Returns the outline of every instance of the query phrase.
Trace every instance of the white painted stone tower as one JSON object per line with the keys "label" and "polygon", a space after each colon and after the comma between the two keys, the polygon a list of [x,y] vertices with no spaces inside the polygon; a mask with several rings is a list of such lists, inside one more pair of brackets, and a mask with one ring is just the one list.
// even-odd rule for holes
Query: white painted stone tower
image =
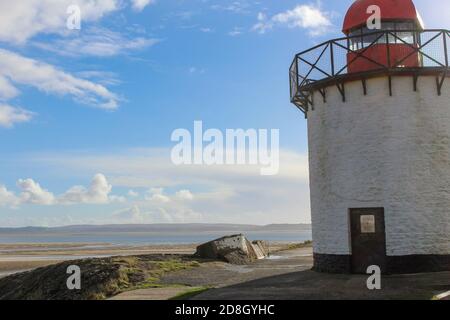
{"label": "white painted stone tower", "polygon": [[[297,55],[290,69],[292,102],[304,113],[308,120],[311,202],[315,267],[319,272],[364,273],[369,265],[379,265],[384,273],[402,273],[450,270],[450,82],[447,78],[450,54],[450,32],[446,30],[425,30],[412,0],[357,0],[348,11],[344,24],[345,37],[329,41]],[[372,5],[378,5],[381,13],[381,30],[370,30],[366,24],[371,14],[366,9]]]}

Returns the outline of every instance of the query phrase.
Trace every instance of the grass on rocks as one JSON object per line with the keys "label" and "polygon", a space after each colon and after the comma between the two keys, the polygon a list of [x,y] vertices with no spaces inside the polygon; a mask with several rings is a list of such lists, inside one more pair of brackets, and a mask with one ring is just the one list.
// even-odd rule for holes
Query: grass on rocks
{"label": "grass on rocks", "polygon": [[[141,256],[118,257],[87,259],[72,261],[67,261],[53,265],[36,269],[32,271],[16,274],[0,279],[0,300],[98,300],[105,299],[126,291],[144,288],[159,288],[167,286],[160,283],[161,277],[167,273],[190,269],[200,266],[200,262],[189,256],[183,255],[143,255]],[[66,283],[69,276],[66,269],[72,265],[78,265],[81,270],[81,290],[68,290]]]}

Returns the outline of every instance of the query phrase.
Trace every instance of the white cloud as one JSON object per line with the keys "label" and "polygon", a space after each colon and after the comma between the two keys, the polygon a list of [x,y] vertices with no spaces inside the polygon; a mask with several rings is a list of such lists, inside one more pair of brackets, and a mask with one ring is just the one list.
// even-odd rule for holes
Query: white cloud
{"label": "white cloud", "polygon": [[[104,204],[109,203],[111,199],[110,199],[109,195],[112,189],[112,187],[109,183],[106,178],[103,174],[96,174],[93,179],[89,188],[86,188],[82,186],[75,186],[70,189],[64,194],[60,197],[59,202],[63,204],[78,204],[82,203],[89,204]],[[113,200],[117,200],[119,198],[112,198]]]}
{"label": "white cloud", "polygon": [[[17,123],[21,123],[30,121],[33,117],[33,113],[29,111],[19,108],[14,107],[4,104],[0,104],[0,127],[4,127],[8,128],[12,127]],[[0,86],[0,93],[1,91],[1,84]]]}
{"label": "white cloud", "polygon": [[133,9],[137,11],[141,11],[146,7],[149,5],[154,3],[156,1],[152,0],[130,0],[132,1],[132,5]]}
{"label": "white cloud", "polygon": [[[14,1],[0,0],[0,41],[16,43],[25,43],[27,40],[40,33],[52,33],[63,34],[67,32],[66,23],[68,17],[67,10],[69,6],[74,4],[73,0],[38,0]],[[91,22],[99,20],[106,15],[119,9],[120,7],[120,0],[77,0],[75,3],[81,8],[82,22]]]}
{"label": "white cloud", "polygon": [[110,197],[109,195],[109,203],[125,203],[127,202],[127,198],[124,196],[111,195]]}
{"label": "white cloud", "polygon": [[116,219],[120,221],[118,222],[125,223],[141,223],[145,222],[145,217],[141,212],[140,207],[136,205],[132,206],[132,207],[116,211],[113,215],[113,219]]}
{"label": "white cloud", "polygon": [[224,5],[222,4],[220,5],[216,4],[211,6],[212,10],[228,11],[234,13],[238,13],[240,14],[249,12],[250,4],[246,1],[241,1],[243,0],[239,1],[234,1],[229,4]]}
{"label": "white cloud", "polygon": [[4,77],[0,76],[0,100],[6,100],[11,99],[19,95],[19,90],[15,87]]}
{"label": "white cloud", "polygon": [[190,208],[178,206],[166,206],[165,208],[161,207],[153,210],[148,213],[154,223],[200,223],[205,222],[203,214]]}
{"label": "white cloud", "polygon": [[121,82],[117,74],[113,72],[103,71],[94,70],[92,71],[85,71],[77,72],[76,75],[78,77],[99,83],[105,86],[113,86],[121,84]]}
{"label": "white cloud", "polygon": [[17,186],[21,189],[20,200],[21,198],[21,203],[28,204],[47,205],[51,205],[55,203],[55,196],[50,192],[44,189],[37,183],[31,179],[27,179],[23,180],[21,179],[17,182]]}
{"label": "white cloud", "polygon": [[176,197],[182,200],[192,200],[194,199],[194,195],[188,190],[181,190],[177,192],[176,193]]}
{"label": "white cloud", "polygon": [[203,27],[205,28],[200,28],[200,31],[204,33],[210,33],[214,32],[214,29],[207,27]]}
{"label": "white cloud", "polygon": [[139,196],[139,193],[133,190],[129,190],[128,192],[128,196],[131,197],[133,197],[134,198]]}
{"label": "white cloud", "polygon": [[15,194],[7,190],[5,186],[1,185],[0,186],[0,207],[4,206],[5,207],[10,207],[14,208],[20,205],[20,199],[14,195]]}
{"label": "white cloud", "polygon": [[157,39],[140,37],[134,38],[130,38],[120,33],[103,28],[90,28],[79,35],[71,38],[64,38],[53,41],[50,43],[34,43],[37,47],[65,56],[90,56],[107,57],[121,54],[125,54],[131,50],[140,50],[154,45],[160,41]]}
{"label": "white cloud", "polygon": [[303,5],[297,5],[294,9],[279,13],[269,18],[263,13],[258,13],[258,23],[253,26],[253,30],[263,34],[276,26],[285,26],[289,28],[300,28],[308,30],[311,36],[316,36],[325,33],[332,25],[330,18],[330,14],[322,10],[319,5],[309,4],[305,4]]}
{"label": "white cloud", "polygon": [[[49,93],[72,96],[76,101],[100,108],[112,110],[117,108],[119,99],[116,95],[103,86],[84,79],[78,78],[51,65],[31,59],[0,48],[0,76],[3,80],[3,85],[0,81],[0,93],[5,91],[5,86],[10,92],[13,83],[32,86],[44,92]],[[0,97],[6,95],[4,93]]]}
{"label": "white cloud", "polygon": [[16,186],[21,190],[18,197],[12,192],[7,190],[5,186],[0,185],[0,206],[15,208],[23,204],[46,205],[68,205],[124,203],[128,200],[124,196],[111,195],[112,186],[103,174],[96,174],[93,178],[89,187],[79,186],[74,186],[60,196],[56,196],[51,192],[41,187],[40,184],[31,179],[19,179]]}
{"label": "white cloud", "polygon": [[192,210],[184,208],[171,206],[159,207],[147,207],[144,205],[133,205],[133,206],[119,210],[113,213],[109,221],[105,221],[102,223],[114,223],[135,224],[142,223],[140,224],[161,223],[182,223],[191,222],[202,223],[203,215]]}
{"label": "white cloud", "polygon": [[167,203],[171,201],[170,197],[164,194],[164,189],[162,188],[152,188],[148,191],[148,195],[146,196],[146,200],[161,203]]}
{"label": "white cloud", "polygon": [[[182,189],[170,195],[165,193],[164,188],[152,188],[147,192],[147,196],[141,201],[137,201],[130,207],[116,211],[112,216],[112,221],[119,223],[169,223],[198,222],[202,222],[203,215],[199,212],[186,205],[186,202],[193,201],[195,196],[188,190]],[[107,221],[104,223],[112,223]]]}

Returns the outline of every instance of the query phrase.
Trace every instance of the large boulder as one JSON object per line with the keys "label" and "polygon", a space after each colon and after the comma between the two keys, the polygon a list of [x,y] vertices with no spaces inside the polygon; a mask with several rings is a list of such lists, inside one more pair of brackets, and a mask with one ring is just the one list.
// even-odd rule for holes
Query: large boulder
{"label": "large boulder", "polygon": [[247,264],[259,259],[265,259],[268,255],[267,247],[263,241],[257,241],[251,242],[242,234],[237,235],[227,236],[208,242],[197,247],[196,255],[202,258],[223,260],[229,263],[236,264]]}

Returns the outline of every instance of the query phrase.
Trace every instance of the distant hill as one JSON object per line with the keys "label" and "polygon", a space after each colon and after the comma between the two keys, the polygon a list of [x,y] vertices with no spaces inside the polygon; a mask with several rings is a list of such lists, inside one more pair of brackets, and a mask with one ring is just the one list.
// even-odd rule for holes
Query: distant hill
{"label": "distant hill", "polygon": [[263,226],[232,224],[157,224],[135,225],[129,224],[127,225],[77,225],[51,228],[41,227],[7,228],[0,228],[0,234],[23,233],[83,233],[108,233],[115,232],[126,233],[141,232],[162,233],[181,232],[185,233],[198,232],[215,232],[219,231],[228,233],[233,232],[264,232],[273,231],[282,232],[303,231],[312,229],[310,224],[274,224]]}

